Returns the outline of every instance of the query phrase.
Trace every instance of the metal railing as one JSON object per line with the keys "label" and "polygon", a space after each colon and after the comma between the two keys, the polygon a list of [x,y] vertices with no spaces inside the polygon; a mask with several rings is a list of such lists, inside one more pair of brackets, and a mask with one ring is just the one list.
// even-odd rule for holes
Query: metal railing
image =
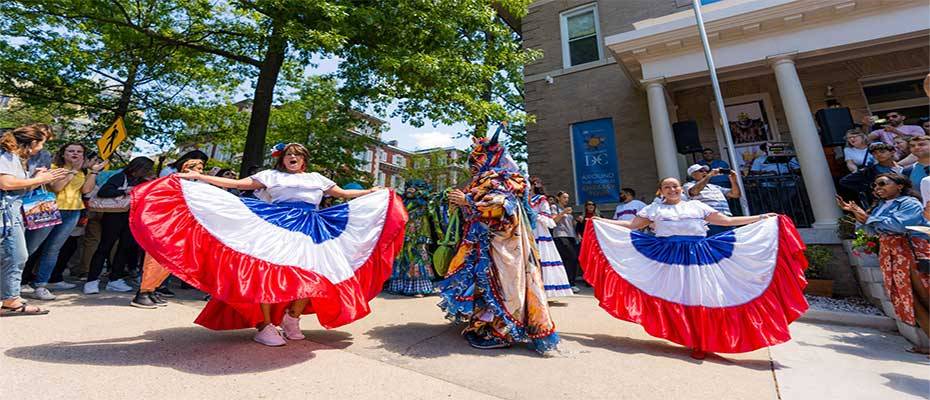
{"label": "metal railing", "polygon": [[797,227],[810,227],[814,220],[809,198],[801,174],[784,174],[782,175],[751,175],[743,178],[750,213],[754,215],[769,212],[784,214],[792,218]]}

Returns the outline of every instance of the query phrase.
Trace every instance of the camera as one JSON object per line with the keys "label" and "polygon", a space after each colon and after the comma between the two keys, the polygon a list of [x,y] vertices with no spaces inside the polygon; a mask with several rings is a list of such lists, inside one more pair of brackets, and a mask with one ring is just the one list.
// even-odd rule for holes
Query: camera
{"label": "camera", "polygon": [[719,168],[718,170],[720,174],[727,175],[728,175],[733,171],[729,168]]}

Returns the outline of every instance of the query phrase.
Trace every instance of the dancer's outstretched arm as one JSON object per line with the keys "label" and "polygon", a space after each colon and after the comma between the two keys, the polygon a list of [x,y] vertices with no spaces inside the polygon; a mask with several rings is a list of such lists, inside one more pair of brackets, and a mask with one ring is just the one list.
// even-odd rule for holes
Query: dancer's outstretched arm
{"label": "dancer's outstretched arm", "polygon": [[635,216],[634,219],[629,221],[615,220],[599,217],[594,217],[594,219],[623,227],[629,229],[634,230],[638,230],[644,228],[649,225],[652,221],[646,218]]}
{"label": "dancer's outstretched arm", "polygon": [[713,225],[726,226],[736,226],[754,223],[770,217],[777,217],[777,213],[768,213],[752,216],[730,217],[718,212],[706,216],[705,221]]}
{"label": "dancer's outstretched arm", "polygon": [[375,187],[368,189],[344,189],[338,186],[334,186],[324,192],[328,196],[332,197],[345,198],[353,198],[358,197],[369,194],[381,189],[380,187]]}
{"label": "dancer's outstretched arm", "polygon": [[176,176],[185,179],[194,179],[213,185],[225,188],[230,188],[242,190],[256,190],[266,188],[263,184],[258,181],[248,177],[240,179],[232,179],[203,174],[195,172],[189,172],[185,173],[177,173]]}

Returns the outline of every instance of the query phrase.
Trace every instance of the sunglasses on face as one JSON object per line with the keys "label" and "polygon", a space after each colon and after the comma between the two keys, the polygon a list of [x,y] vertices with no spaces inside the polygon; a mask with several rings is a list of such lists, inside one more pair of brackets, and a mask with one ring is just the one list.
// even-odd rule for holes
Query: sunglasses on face
{"label": "sunglasses on face", "polygon": [[878,181],[874,182],[872,186],[875,187],[883,187],[892,185],[894,183],[884,180],[880,180],[882,181]]}

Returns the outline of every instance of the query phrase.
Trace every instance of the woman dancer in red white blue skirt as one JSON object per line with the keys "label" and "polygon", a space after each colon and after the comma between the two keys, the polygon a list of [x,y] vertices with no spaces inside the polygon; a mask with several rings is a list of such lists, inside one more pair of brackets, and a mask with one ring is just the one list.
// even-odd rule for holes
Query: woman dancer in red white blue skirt
{"label": "woman dancer in red white blue skirt", "polygon": [[[271,346],[285,345],[286,341],[304,339],[298,324],[301,314],[314,313],[325,328],[338,327],[363,317],[370,312],[368,301],[378,294],[391,273],[393,261],[402,244],[407,215],[401,200],[390,190],[345,190],[318,173],[305,173],[309,155],[304,145],[292,144],[275,146],[275,168],[238,180],[191,173],[174,174],[133,190],[130,222],[132,231],[141,246],[164,267],[186,282],[210,294],[212,298],[195,322],[216,330],[258,328],[254,341]],[[317,206],[324,195],[357,199],[318,211]],[[220,188],[255,190],[259,199],[239,198]],[[283,327],[283,337],[275,326]]]}
{"label": "woman dancer in red white blue skirt", "polygon": [[[742,217],[728,217],[700,202],[683,200],[681,183],[673,177],[660,182],[661,200],[642,209],[632,221],[594,219],[586,226],[580,259],[586,281],[593,286],[601,307],[617,318],[640,324],[649,334],[692,348],[692,357],[700,359],[708,352],[733,353],[746,352],[784,342],[790,339],[788,325],[809,308],[802,291],[806,284],[803,273],[808,265],[803,253],[805,247],[790,219],[772,214]],[[707,223],[726,226],[745,225],[730,231],[706,237]],[[652,236],[636,231],[654,223],[656,236]]]}

